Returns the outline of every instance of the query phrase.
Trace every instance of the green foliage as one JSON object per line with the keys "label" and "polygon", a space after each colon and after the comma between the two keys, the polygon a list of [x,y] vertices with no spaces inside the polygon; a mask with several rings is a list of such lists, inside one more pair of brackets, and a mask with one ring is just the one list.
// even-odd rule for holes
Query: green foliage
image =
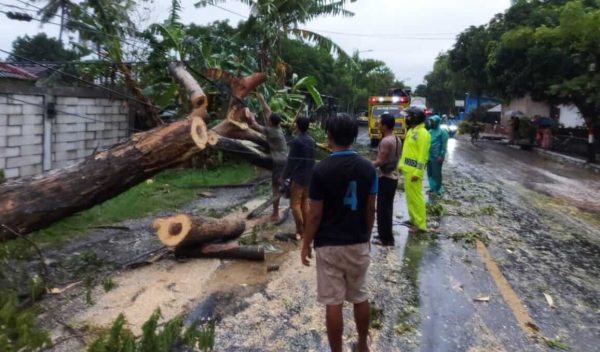
{"label": "green foliage", "polygon": [[553,339],[542,337],[543,342],[550,348],[556,350],[569,350],[569,346],[562,342],[558,337],[554,339]]}
{"label": "green foliage", "polygon": [[452,110],[453,99],[462,97],[468,92],[474,95],[493,94],[507,100],[529,95],[534,99],[557,103],[573,104],[577,106],[589,126],[599,122],[600,116],[600,66],[597,59],[600,55],[600,2],[593,0],[516,1],[507,11],[492,18],[487,25],[469,28],[459,35],[454,46],[447,55],[443,54],[437,59],[432,72],[426,76],[428,103],[438,111],[444,112]]}
{"label": "green foliage", "polygon": [[124,315],[120,314],[114,322],[110,330],[91,344],[88,348],[88,352],[136,352],[135,338],[132,332],[123,326],[127,323],[126,322]]}
{"label": "green foliage", "polygon": [[95,303],[93,300],[92,296],[92,292],[95,285],[95,283],[94,279],[90,276],[89,276],[84,279],[85,295],[85,300],[87,305],[90,306],[94,305]]}
{"label": "green foliage", "polygon": [[64,265],[65,270],[72,274],[74,278],[75,277],[80,277],[84,275],[96,273],[96,272],[101,270],[104,267],[108,265],[108,263],[98,257],[96,253],[92,250],[86,250],[81,253],[77,253],[67,259]]}
{"label": "green foliage", "polygon": [[485,244],[489,243],[489,237],[480,231],[468,231],[470,232],[458,233],[454,233],[449,237],[455,241],[464,241],[464,243],[468,245],[475,246],[477,241],[478,240]]}
{"label": "green foliage", "polygon": [[17,57],[18,56],[27,58],[31,60],[38,61],[55,62],[70,61],[78,59],[80,55],[76,51],[65,49],[61,41],[53,38],[49,38],[45,33],[40,33],[32,37],[26,35],[22,37],[18,37],[12,44],[13,49],[12,52],[15,56],[9,56],[8,60],[14,62],[20,62],[29,63],[29,61],[23,60]]}
{"label": "green foliage", "polygon": [[434,217],[440,217],[442,216],[446,213],[442,204],[438,202],[431,202],[431,201],[427,203],[427,214]]}
{"label": "green foliage", "polygon": [[493,205],[489,205],[491,206],[488,206],[481,208],[481,214],[489,216],[493,216],[495,214],[496,210],[496,209]]}
{"label": "green foliage", "polygon": [[370,327],[377,330],[381,329],[383,326],[383,322],[382,322],[384,315],[384,310],[376,306],[375,302],[371,302],[370,307]]}
{"label": "green foliage", "polygon": [[117,286],[112,279],[113,278],[106,278],[102,280],[102,286],[105,292],[109,292],[110,291]]}
{"label": "green foliage", "polygon": [[160,310],[156,309],[142,327],[142,335],[136,338],[133,334],[126,326],[126,319],[121,313],[114,322],[109,330],[105,332],[90,345],[87,350],[89,352],[169,352],[176,346],[183,344],[197,350],[209,352],[213,350],[215,326],[213,322],[206,322],[202,324],[195,323],[190,327],[184,330],[183,323],[183,319],[179,317],[174,318],[162,324],[162,328],[159,328],[159,323],[162,316]]}
{"label": "green foliage", "polygon": [[209,321],[202,324],[195,322],[191,327],[187,329],[184,335],[183,340],[186,345],[199,350],[203,352],[209,352],[213,351],[214,346],[215,342],[215,325],[213,321]]}
{"label": "green foliage", "polygon": [[416,90],[414,94],[427,97],[427,104],[440,114],[454,114],[456,111],[455,104],[455,100],[464,99],[464,94],[467,89],[461,74],[452,70],[450,66],[449,57],[449,53],[442,53],[436,59],[434,63],[433,70],[425,76],[426,85],[424,89],[426,92],[417,94]]}
{"label": "green foliage", "polygon": [[23,351],[36,351],[45,346],[49,346],[51,343],[48,333],[36,327],[36,322],[37,312],[32,309],[25,309],[21,308],[16,295],[1,289],[0,292],[0,351],[12,352]]}
{"label": "green foliage", "polygon": [[5,174],[3,169],[0,169],[0,184],[4,183],[6,181]]}
{"label": "green foliage", "polygon": [[43,295],[46,291],[46,286],[44,280],[38,275],[33,275],[31,279],[30,288],[31,286],[31,290],[30,296],[32,301],[34,302]]}
{"label": "green foliage", "polygon": [[463,120],[465,121],[460,122],[458,126],[458,133],[461,134],[469,134],[471,128],[472,122],[467,120]]}

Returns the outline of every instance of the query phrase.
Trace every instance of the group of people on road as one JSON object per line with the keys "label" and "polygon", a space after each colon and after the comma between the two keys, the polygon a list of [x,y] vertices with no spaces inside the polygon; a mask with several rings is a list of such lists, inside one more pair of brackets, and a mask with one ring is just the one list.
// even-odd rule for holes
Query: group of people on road
{"label": "group of people on road", "polygon": [[[367,341],[370,310],[366,276],[370,261],[371,233],[377,218],[378,235],[372,243],[383,245],[394,245],[393,226],[393,203],[400,176],[403,177],[409,215],[408,226],[423,232],[427,231],[425,199],[423,193],[423,178],[427,169],[429,176],[430,192],[437,194],[442,192],[442,165],[446,155],[447,133],[439,128],[440,118],[430,117],[431,130],[425,128],[426,113],[420,108],[410,108],[406,111],[408,130],[404,143],[393,133],[396,122],[394,115],[384,114],[380,120],[381,139],[376,160],[370,161],[350,148],[358,136],[358,123],[348,115],[342,114],[329,119],[326,126],[327,138],[331,154],[319,163],[315,163],[315,142],[308,134],[309,118],[299,116],[294,123],[298,133],[288,146],[280,126],[281,117],[270,109],[262,96],[258,94],[266,119],[266,126],[258,125],[254,113],[246,112],[249,125],[265,134],[273,156],[273,195],[278,198],[280,185],[287,179],[291,179],[290,205],[295,221],[297,237],[302,239],[301,262],[308,267],[315,250],[317,278],[317,301],[325,305],[327,333],[331,350],[335,352],[342,351],[343,316],[342,311],[344,301],[354,304],[354,315],[358,334],[357,351],[369,351]],[[278,202],[273,205],[273,221],[278,218]]]}

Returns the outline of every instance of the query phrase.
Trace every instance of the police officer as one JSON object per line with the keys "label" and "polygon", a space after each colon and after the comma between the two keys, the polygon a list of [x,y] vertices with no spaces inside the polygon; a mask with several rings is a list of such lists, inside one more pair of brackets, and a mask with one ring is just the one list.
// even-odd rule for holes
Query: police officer
{"label": "police officer", "polygon": [[406,111],[409,126],[411,126],[407,133],[405,140],[401,159],[398,165],[399,170],[403,172],[405,191],[410,220],[410,224],[421,231],[427,231],[426,218],[426,206],[423,194],[423,177],[428,162],[431,137],[429,133],[425,128],[424,124],[426,117],[424,110],[417,107],[411,107]]}

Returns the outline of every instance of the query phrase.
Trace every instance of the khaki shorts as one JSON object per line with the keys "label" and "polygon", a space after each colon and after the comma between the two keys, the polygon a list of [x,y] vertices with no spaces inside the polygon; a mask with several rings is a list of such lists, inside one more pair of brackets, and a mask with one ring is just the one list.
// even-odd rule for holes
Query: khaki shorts
{"label": "khaki shorts", "polygon": [[368,300],[368,291],[366,285],[366,276],[370,261],[370,246],[368,242],[359,244],[342,246],[329,246],[316,248],[317,290],[317,302],[327,305],[339,305],[346,301],[353,303],[361,303]]}

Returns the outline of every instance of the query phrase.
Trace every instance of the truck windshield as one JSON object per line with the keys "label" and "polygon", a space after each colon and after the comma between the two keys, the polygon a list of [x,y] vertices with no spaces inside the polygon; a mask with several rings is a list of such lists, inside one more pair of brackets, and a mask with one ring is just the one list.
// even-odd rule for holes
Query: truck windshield
{"label": "truck windshield", "polygon": [[385,113],[391,114],[395,117],[401,117],[401,110],[399,106],[393,106],[389,105],[391,106],[374,106],[372,110],[372,116],[378,118],[379,118]]}

